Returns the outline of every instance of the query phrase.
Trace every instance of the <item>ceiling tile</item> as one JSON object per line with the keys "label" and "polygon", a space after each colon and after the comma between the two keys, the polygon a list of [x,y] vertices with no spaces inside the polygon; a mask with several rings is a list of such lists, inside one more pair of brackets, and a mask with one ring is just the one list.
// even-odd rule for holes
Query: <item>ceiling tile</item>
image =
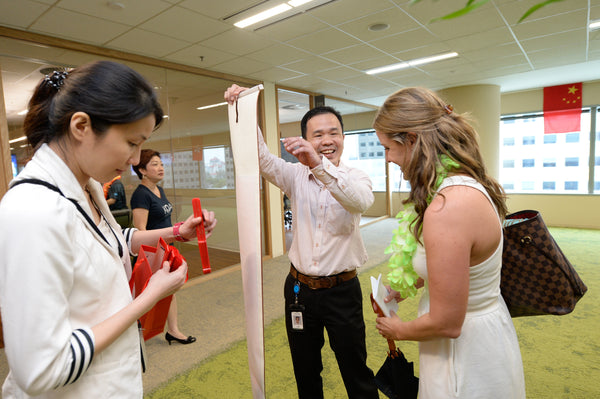
{"label": "ceiling tile", "polygon": [[144,23],[139,26],[140,28],[184,41],[195,43],[234,28],[230,25],[210,18],[180,7],[172,7]]}
{"label": "ceiling tile", "polygon": [[[527,53],[539,50],[552,49],[561,46],[574,46],[581,49],[581,51],[585,52],[585,48],[587,33],[587,28],[584,27],[576,30],[538,37],[531,39],[521,41],[521,45]],[[560,58],[560,53],[555,53],[556,59]]]}
{"label": "ceiling tile", "polygon": [[390,2],[387,0],[338,0],[322,6],[310,11],[308,14],[330,25],[337,25],[356,19],[361,18],[367,15],[381,11],[381,10],[390,8]]}
{"label": "ceiling tile", "polygon": [[[396,7],[392,7],[379,12],[374,13],[361,18],[356,19],[349,22],[338,25],[337,28],[364,41],[372,41],[380,38],[415,29],[421,26],[411,18],[402,10]],[[386,24],[390,26],[387,29],[379,31],[371,31],[368,27],[375,24]]]}
{"label": "ceiling tile", "polygon": [[363,74],[363,75],[346,79],[340,80],[339,83],[356,88],[364,90],[378,90],[388,88],[390,85],[389,81],[383,80],[378,78],[374,76]]}
{"label": "ceiling tile", "polygon": [[311,54],[302,50],[290,46],[285,44],[277,44],[272,46],[271,46],[246,55],[246,57],[264,62],[273,65],[281,65],[302,59],[311,56]]}
{"label": "ceiling tile", "polygon": [[[287,43],[294,46],[316,54],[321,54],[335,50],[359,44],[360,42],[346,34],[333,28],[325,29],[325,30],[303,36],[299,38],[290,40]],[[328,38],[325,40],[322,38]]]}
{"label": "ceiling tile", "polygon": [[[553,48],[544,49],[540,51],[536,51],[529,54],[530,59],[536,69],[541,69],[556,66],[574,64],[584,62],[586,61],[586,53],[580,48],[575,47],[571,45],[566,46],[557,46]],[[556,56],[560,53],[560,57]],[[586,46],[583,43],[582,47]]]}
{"label": "ceiling tile", "polygon": [[325,29],[329,26],[305,14],[300,14],[288,19],[254,30],[256,34],[276,41],[283,42]]}
{"label": "ceiling tile", "polygon": [[197,12],[216,19],[221,19],[248,8],[261,2],[258,0],[237,0],[217,1],[195,0],[186,0],[179,2],[178,6],[184,7]]}
{"label": "ceiling tile", "polygon": [[400,59],[404,61],[412,60],[427,57],[437,55],[448,52],[452,50],[448,44],[443,42],[438,42],[432,44],[410,49],[392,54],[395,57]]}
{"label": "ceiling tile", "polygon": [[492,57],[484,59],[479,60],[472,63],[472,64],[475,69],[483,71],[488,70],[492,70],[504,67],[516,65],[529,65],[527,60],[523,54],[518,54],[504,57]]}
{"label": "ceiling tile", "polygon": [[337,62],[343,64],[351,64],[383,56],[385,55],[385,53],[371,46],[364,44],[354,45],[340,50],[336,50],[322,54],[323,57]]}
{"label": "ceiling tile", "polygon": [[112,8],[108,5],[109,1],[92,1],[70,0],[62,0],[54,3],[56,3],[56,7],[67,10],[75,11],[89,16],[106,19],[106,20],[121,23],[130,26],[135,26],[171,7],[168,3],[160,0],[128,1],[120,1],[124,5],[124,9],[118,9]]}
{"label": "ceiling tile", "polygon": [[283,68],[275,67],[249,74],[249,77],[260,80],[263,80],[271,82],[278,82],[286,79],[303,76],[303,74],[290,70]]}
{"label": "ceiling tile", "polygon": [[235,28],[212,37],[202,42],[203,45],[216,49],[225,50],[230,53],[241,55],[249,54],[270,46],[273,42],[250,32]]}
{"label": "ceiling tile", "polygon": [[592,5],[590,8],[590,21],[600,19],[600,5]]}
{"label": "ceiling tile", "polygon": [[[587,24],[587,9],[585,10],[580,10],[568,13],[566,19],[564,15],[547,17],[530,21],[526,21],[513,27],[513,30],[518,40],[522,41],[525,40],[542,36],[551,35],[560,32],[586,28]],[[562,23],[558,23],[559,19]]]}
{"label": "ceiling tile", "polygon": [[489,60],[502,59],[503,57],[518,56],[516,55],[523,56],[525,55],[517,43],[510,43],[506,44],[494,45],[488,47],[472,51],[468,51],[463,53],[459,53],[459,56],[467,59],[474,62],[484,60]]}
{"label": "ceiling tile", "polygon": [[543,7],[534,12],[522,22],[518,24],[519,19],[522,17],[529,8],[541,2],[537,0],[530,0],[526,1],[518,0],[512,0],[501,4],[497,4],[499,9],[509,24],[516,28],[523,24],[552,16],[571,12],[576,10],[585,9],[587,10],[588,4],[588,0],[574,0],[554,2]]}
{"label": "ceiling tile", "polygon": [[314,73],[322,70],[329,69],[339,66],[339,64],[337,64],[320,57],[312,56],[314,57],[307,58],[297,61],[289,63],[283,64],[285,68],[307,74]]}
{"label": "ceiling tile", "polygon": [[164,57],[167,60],[188,65],[190,65],[202,68],[208,68],[236,58],[237,56],[233,54],[200,45],[192,45],[175,52],[169,54]]}
{"label": "ceiling tile", "polygon": [[48,9],[48,5],[44,5],[39,3],[28,0],[2,0],[0,3],[0,24],[2,25],[19,28],[26,28]]}
{"label": "ceiling tile", "polygon": [[514,38],[509,29],[505,27],[501,27],[472,35],[469,35],[457,38],[447,41],[445,41],[451,49],[461,54],[467,52],[475,50],[483,49],[498,45],[510,43],[515,43]]}
{"label": "ceiling tile", "polygon": [[269,65],[265,63],[247,58],[243,57],[238,57],[233,61],[219,64],[210,68],[217,71],[233,74],[241,76],[246,76],[250,74],[258,71],[267,69]]}
{"label": "ceiling tile", "polygon": [[[464,7],[467,2],[463,0],[451,0],[437,1],[434,6],[432,0],[427,1],[427,0],[414,3],[410,1],[402,0],[393,0],[396,4],[407,12],[423,25],[430,25],[437,22],[431,22],[434,18],[439,18],[456,11]],[[492,4],[488,4],[481,6],[481,9],[493,9]],[[459,21],[464,17],[456,19]]]}
{"label": "ceiling tile", "polygon": [[35,22],[31,27],[33,31],[80,42],[102,45],[121,34],[127,31],[130,27],[123,24],[111,22],[104,19],[89,16],[61,9],[52,8]]}
{"label": "ceiling tile", "polygon": [[301,88],[306,88],[316,86],[323,83],[324,81],[315,75],[300,75],[302,76],[286,79],[282,79],[281,82],[285,86]]}
{"label": "ceiling tile", "polygon": [[378,67],[392,64],[400,62],[400,60],[396,58],[391,56],[387,55],[367,60],[352,64],[351,67],[363,71],[374,68]]}
{"label": "ceiling tile", "polygon": [[420,28],[409,31],[385,37],[385,38],[374,40],[368,43],[379,49],[390,54],[399,52],[432,44],[439,40],[439,39],[424,29]]}
{"label": "ceiling tile", "polygon": [[486,4],[479,9],[461,17],[448,20],[441,20],[430,23],[426,26],[428,30],[442,40],[447,40],[474,34],[505,26],[505,24],[496,10],[490,5]]}
{"label": "ceiling tile", "polygon": [[188,46],[188,43],[151,32],[146,31],[139,29],[132,29],[132,30],[106,43],[107,46],[136,54],[140,54],[157,57],[159,58]]}
{"label": "ceiling tile", "polygon": [[361,78],[364,74],[363,72],[358,70],[342,66],[338,67],[320,71],[318,74],[321,78],[334,81],[338,81],[352,77],[361,76]]}

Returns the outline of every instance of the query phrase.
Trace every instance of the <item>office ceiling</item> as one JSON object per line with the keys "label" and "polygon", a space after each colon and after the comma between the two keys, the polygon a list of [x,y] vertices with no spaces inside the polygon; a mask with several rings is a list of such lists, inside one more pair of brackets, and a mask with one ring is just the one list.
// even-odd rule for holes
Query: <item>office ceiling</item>
{"label": "office ceiling", "polygon": [[[600,0],[566,0],[545,6],[518,25],[518,20],[527,9],[542,0],[492,0],[472,13],[452,20],[434,22],[430,20],[464,7],[466,0],[425,0],[413,5],[403,0],[316,0],[282,15],[283,19],[278,21],[276,17],[242,29],[232,25],[245,16],[281,4],[286,0],[118,0],[0,0],[0,25],[7,27],[249,78],[274,82],[286,86],[380,106],[385,96],[402,87],[420,85],[435,89],[478,83],[497,84],[505,92],[579,81],[600,80],[600,31],[588,31],[587,24],[600,16]],[[435,63],[376,75],[365,74],[366,69],[438,54],[456,51],[459,57]],[[5,90],[17,88],[16,82],[25,80],[26,75],[19,76],[9,66],[5,78]],[[34,58],[42,60],[45,49],[40,48]]]}

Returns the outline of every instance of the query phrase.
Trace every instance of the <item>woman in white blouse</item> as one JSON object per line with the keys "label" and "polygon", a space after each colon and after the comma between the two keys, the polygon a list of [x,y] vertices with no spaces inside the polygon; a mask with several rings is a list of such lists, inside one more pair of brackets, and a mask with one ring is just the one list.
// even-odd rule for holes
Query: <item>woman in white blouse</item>
{"label": "woman in white blouse", "polygon": [[139,161],[140,148],[162,120],[163,113],[152,87],[141,75],[124,65],[107,61],[101,61],[79,67],[69,72],[55,72],[40,82],[29,103],[29,112],[24,123],[24,130],[36,154],[14,181],[0,204],[0,300],[6,352],[10,372],[3,386],[3,398],[82,398],[86,397],[142,398],[141,357],[140,340],[136,321],[159,300],[177,291],[186,281],[187,263],[170,273],[168,261],[152,276],[144,292],[133,300],[127,283],[131,274],[130,254],[137,252],[141,244],[155,245],[161,235],[169,243],[178,237],[190,238],[195,235],[195,227],[202,222],[210,233],[217,222],[211,211],[198,218],[189,217],[176,233],[170,228],[150,231],[122,230],[112,217],[103,195],[101,184],[124,172]]}

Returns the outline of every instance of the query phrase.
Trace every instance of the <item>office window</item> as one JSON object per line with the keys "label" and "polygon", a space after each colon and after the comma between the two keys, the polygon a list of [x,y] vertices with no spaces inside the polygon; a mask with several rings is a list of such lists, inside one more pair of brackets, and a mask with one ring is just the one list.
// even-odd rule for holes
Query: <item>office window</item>
{"label": "office window", "polygon": [[521,183],[521,186],[522,190],[526,191],[530,191],[534,190],[535,183],[532,181],[525,181]]}
{"label": "office window", "polygon": [[379,142],[378,138],[371,131],[357,133],[346,132],[344,142],[344,149],[341,160],[346,164],[362,170],[368,174],[371,179],[373,191],[380,192],[386,192],[385,155],[383,147]]}
{"label": "office window", "polygon": [[505,183],[501,186],[503,187],[505,191],[509,191],[514,190],[514,184],[512,183]]}
{"label": "office window", "polygon": [[567,133],[565,137],[565,142],[568,143],[575,143],[579,142],[580,133]]}
{"label": "office window", "polygon": [[535,160],[533,159],[524,159],[523,158],[522,163],[523,168],[530,168],[535,166]]}
{"label": "office window", "polygon": [[576,181],[565,181],[564,188],[565,186],[565,190],[573,190],[573,191],[578,189],[578,182]]}
{"label": "office window", "polygon": [[543,182],[543,190],[555,190],[556,182],[552,181],[547,181]]}
{"label": "office window", "polygon": [[[514,115],[502,115],[500,123],[499,152],[499,182],[504,188],[509,183],[511,188],[504,189],[514,194],[520,192],[554,194],[590,194],[590,180],[593,166],[595,176],[600,176],[600,165],[590,166],[589,155],[600,157],[600,140],[596,145],[595,154],[590,154],[590,140],[598,140],[600,136],[600,113],[594,106],[598,128],[593,126],[590,134],[591,114],[592,108],[583,108],[581,116],[581,132],[544,134],[544,120],[542,112],[537,113]],[[554,182],[554,189],[549,188],[547,182]],[[576,185],[570,184],[565,188],[565,182],[576,182]],[[594,189],[592,193],[600,194],[599,190]]]}
{"label": "office window", "polygon": [[524,144],[522,145],[534,145],[535,143],[535,137],[533,136],[525,136],[527,137],[523,137],[522,143]]}
{"label": "office window", "polygon": [[595,159],[595,166],[600,166],[600,156],[596,156]]}
{"label": "office window", "polygon": [[557,134],[544,134],[544,144],[552,144],[557,142]]}
{"label": "office window", "polygon": [[579,166],[579,158],[575,157],[569,157],[565,158],[565,166],[570,167],[574,167]]}

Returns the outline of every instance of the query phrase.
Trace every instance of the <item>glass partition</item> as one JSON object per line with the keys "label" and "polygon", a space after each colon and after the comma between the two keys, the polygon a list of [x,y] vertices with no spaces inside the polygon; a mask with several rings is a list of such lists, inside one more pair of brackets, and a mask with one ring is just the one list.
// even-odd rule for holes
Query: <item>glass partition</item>
{"label": "glass partition", "polygon": [[[143,75],[154,85],[165,113],[165,119],[160,127],[142,147],[160,151],[165,167],[165,178],[161,183],[169,200],[174,205],[173,224],[192,214],[191,199],[197,197],[201,199],[203,208],[215,211],[219,224],[208,242],[210,259],[213,270],[239,263],[239,251],[234,173],[227,113],[227,107],[223,105],[202,109],[198,108],[223,103],[223,93],[233,82],[222,79],[120,60],[114,60],[128,65]],[[27,102],[35,86],[44,75],[57,67],[72,67],[103,58],[95,55],[34,44],[13,39],[0,38],[0,45],[3,49],[0,59],[11,149],[11,158],[16,174],[22,169],[33,153],[23,137],[22,125],[27,106]],[[190,265],[190,278],[203,274],[196,241],[186,243],[177,243]],[[122,176],[128,203],[132,193],[141,181],[132,170]]]}
{"label": "glass partition", "polygon": [[[307,94],[287,89],[277,88],[278,106],[278,114],[281,137],[301,136],[300,122],[305,113],[311,108],[311,97]],[[286,251],[289,250],[292,241],[293,231],[293,218],[290,199],[283,192],[283,211],[284,235]],[[297,158],[286,151],[282,143],[280,143],[280,153],[282,158],[287,161],[293,163],[298,162]]]}
{"label": "glass partition", "polygon": [[325,97],[325,105],[332,107],[341,113],[343,118],[345,135],[342,161],[348,165],[365,171],[370,177],[372,181],[375,201],[371,208],[364,213],[360,222],[364,223],[388,214],[386,183],[387,178],[386,171],[385,152],[372,128],[372,123],[378,107],[366,105],[361,105],[351,102]]}

